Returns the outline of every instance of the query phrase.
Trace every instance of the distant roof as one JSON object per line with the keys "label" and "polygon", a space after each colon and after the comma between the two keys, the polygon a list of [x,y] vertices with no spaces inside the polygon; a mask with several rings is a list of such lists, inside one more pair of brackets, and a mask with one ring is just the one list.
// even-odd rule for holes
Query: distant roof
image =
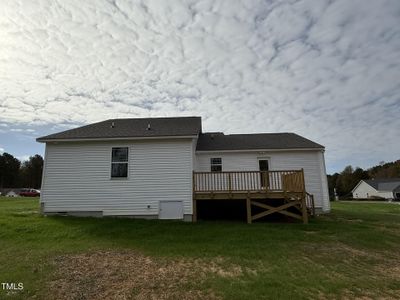
{"label": "distant roof", "polygon": [[364,180],[365,182],[374,188],[379,191],[392,191],[399,187],[400,185],[400,178],[386,178],[382,179],[378,179]]}
{"label": "distant roof", "polygon": [[208,133],[200,134],[196,151],[230,150],[247,150],[266,149],[264,150],[273,149],[323,149],[323,146],[296,134],[292,133],[271,133],[249,134],[237,134],[225,135],[222,133],[218,132],[216,133]]}
{"label": "distant roof", "polygon": [[146,118],[124,119],[112,119],[92,124],[69,130],[41,137],[36,140],[39,142],[43,142],[55,140],[105,139],[112,138],[148,137],[179,136],[197,136],[201,131],[201,117],[175,117],[171,118]]}

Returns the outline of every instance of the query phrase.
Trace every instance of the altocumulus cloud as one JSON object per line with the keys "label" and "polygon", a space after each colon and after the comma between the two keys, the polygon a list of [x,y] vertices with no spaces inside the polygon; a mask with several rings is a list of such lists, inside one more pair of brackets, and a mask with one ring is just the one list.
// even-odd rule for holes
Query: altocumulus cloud
{"label": "altocumulus cloud", "polygon": [[353,163],[363,166],[382,160],[398,159],[400,116],[400,1],[361,0],[357,1],[148,1],[30,1],[14,0],[2,2],[0,13],[0,104],[1,130],[9,132],[27,126],[32,130],[37,126],[54,126],[58,124],[66,128],[113,117],[127,117],[197,115],[203,115],[205,130],[222,130],[228,133],[239,132],[272,132],[293,131],[320,142],[327,147],[328,170],[341,169],[345,163]]}

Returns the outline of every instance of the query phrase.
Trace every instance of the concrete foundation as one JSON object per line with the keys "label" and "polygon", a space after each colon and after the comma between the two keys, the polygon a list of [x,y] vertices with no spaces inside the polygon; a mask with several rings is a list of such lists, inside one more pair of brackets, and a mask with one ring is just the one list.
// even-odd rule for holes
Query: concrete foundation
{"label": "concrete foundation", "polygon": [[[105,217],[129,218],[138,219],[143,219],[150,220],[159,219],[159,215],[108,215],[104,216],[102,211],[76,211],[54,212],[44,212],[44,206],[42,202],[41,206],[40,211],[41,209],[41,214],[48,216],[64,216],[85,217],[94,217],[98,218]],[[193,218],[191,214],[185,214],[182,220],[185,222],[192,222]]]}

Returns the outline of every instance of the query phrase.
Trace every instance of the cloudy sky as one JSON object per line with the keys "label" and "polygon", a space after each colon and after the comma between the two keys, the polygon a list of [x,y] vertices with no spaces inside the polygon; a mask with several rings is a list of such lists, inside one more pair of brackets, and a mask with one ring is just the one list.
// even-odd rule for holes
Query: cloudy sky
{"label": "cloudy sky", "polygon": [[37,153],[43,154],[44,146],[35,142],[36,137],[108,118],[126,117],[179,116],[203,116],[203,130],[231,133],[272,132],[295,132],[326,146],[327,172],[341,171],[346,164],[365,167],[400,158],[400,0],[288,1],[197,1],[127,1],[123,0],[67,1],[2,0],[0,11],[0,151],[7,151],[21,158]]}

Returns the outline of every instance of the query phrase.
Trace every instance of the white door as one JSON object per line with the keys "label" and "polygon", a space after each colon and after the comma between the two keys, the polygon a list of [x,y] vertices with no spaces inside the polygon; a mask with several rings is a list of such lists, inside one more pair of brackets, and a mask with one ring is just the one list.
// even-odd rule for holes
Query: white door
{"label": "white door", "polygon": [[183,219],[183,202],[181,201],[160,201],[160,204],[159,219]]}

